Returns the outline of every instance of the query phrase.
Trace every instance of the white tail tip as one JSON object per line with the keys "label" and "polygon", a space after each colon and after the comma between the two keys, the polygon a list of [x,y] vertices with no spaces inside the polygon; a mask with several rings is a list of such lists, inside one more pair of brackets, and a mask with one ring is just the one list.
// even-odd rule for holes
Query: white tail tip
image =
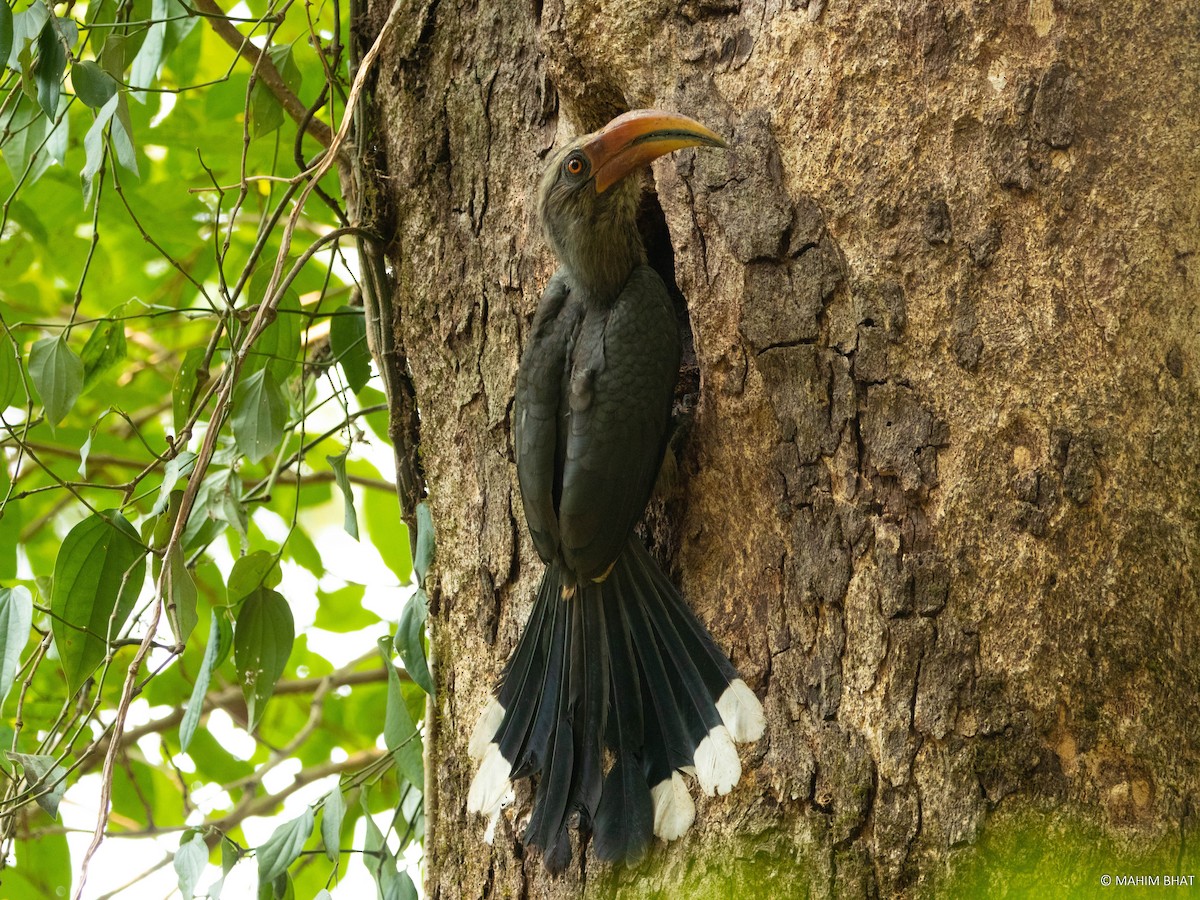
{"label": "white tail tip", "polygon": [[505,712],[504,708],[497,699],[491,698],[476,724],[469,740],[468,749],[469,755],[477,764],[481,762],[502,723]]}
{"label": "white tail tip", "polygon": [[[493,819],[513,796],[512,785],[510,780],[511,766],[503,756],[497,743],[490,743],[468,792],[467,811],[481,813]],[[489,834],[494,826],[494,821],[489,826]]]}
{"label": "white tail tip", "polygon": [[713,727],[697,747],[694,756],[694,763],[697,778],[704,793],[709,796],[716,794],[723,795],[729,792],[741,777],[741,766],[737,751],[725,725],[718,725]]}
{"label": "white tail tip", "polygon": [[669,841],[677,839],[693,824],[695,817],[695,806],[685,782],[679,772],[673,772],[671,776],[653,787],[651,791],[654,815],[653,833],[664,840]]}
{"label": "white tail tip", "polygon": [[756,741],[761,737],[765,728],[765,718],[761,704],[753,692],[743,680],[739,678],[731,682],[722,694],[717,703],[717,710],[733,741],[740,743]]}

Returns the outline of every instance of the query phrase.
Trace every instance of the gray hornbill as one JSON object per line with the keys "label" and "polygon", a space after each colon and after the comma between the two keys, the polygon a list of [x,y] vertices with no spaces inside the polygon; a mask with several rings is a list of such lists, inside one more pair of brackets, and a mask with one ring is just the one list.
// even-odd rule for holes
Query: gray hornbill
{"label": "gray hornbill", "polygon": [[725,147],[722,138],[690,118],[653,110],[631,111],[554,153],[537,192],[538,215],[560,266],[544,290],[519,367],[514,408],[515,458],[526,519],[536,550],[547,565],[528,624],[471,738],[470,753],[480,765],[469,792],[468,809],[488,816],[489,843],[500,811],[511,800],[513,780],[541,773],[524,843],[542,848],[547,869],[560,872],[572,858],[568,825],[592,832],[600,859],[634,861],[644,854],[652,833],[671,841],[691,826],[696,811],[682,772],[694,774],[705,794],[727,793],[741,776],[735,743],[757,740],[765,727],[760,703],[632,531],[648,501],[663,459],[681,350],[675,313],[662,278],[649,266],[636,223],[643,166],[658,156],[689,146]]}

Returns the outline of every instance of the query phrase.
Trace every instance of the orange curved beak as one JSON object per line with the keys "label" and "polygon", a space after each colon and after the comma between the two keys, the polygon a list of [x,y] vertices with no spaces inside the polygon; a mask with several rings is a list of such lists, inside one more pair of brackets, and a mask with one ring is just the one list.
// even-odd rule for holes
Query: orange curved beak
{"label": "orange curved beak", "polygon": [[597,193],[601,193],[631,172],[670,152],[691,146],[727,147],[725,140],[695,120],[682,115],[651,109],[641,109],[625,113],[610,122],[583,144],[582,149],[590,161]]}

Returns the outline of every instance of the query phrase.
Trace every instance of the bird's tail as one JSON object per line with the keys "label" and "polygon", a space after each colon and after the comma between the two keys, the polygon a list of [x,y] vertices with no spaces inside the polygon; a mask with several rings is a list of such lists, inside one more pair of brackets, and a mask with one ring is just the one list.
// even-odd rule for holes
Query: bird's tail
{"label": "bird's tail", "polygon": [[560,872],[572,859],[568,825],[594,833],[596,854],[603,860],[631,862],[643,857],[652,833],[668,841],[678,837],[694,822],[695,809],[684,774],[693,775],[706,795],[726,794],[740,778],[741,765],[734,743],[758,740],[765,728],[761,704],[637,538],[631,537],[608,577],[564,597],[562,568],[554,562],[545,571],[527,627],[472,735],[468,750],[480,766],[468,794],[468,809],[489,817],[485,839],[490,843],[500,810],[512,800],[514,780],[541,774],[524,843],[542,848],[547,869]]}

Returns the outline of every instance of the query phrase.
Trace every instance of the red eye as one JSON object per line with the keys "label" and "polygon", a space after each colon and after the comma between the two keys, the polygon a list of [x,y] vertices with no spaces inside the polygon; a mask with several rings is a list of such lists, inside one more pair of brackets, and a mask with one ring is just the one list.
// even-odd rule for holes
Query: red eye
{"label": "red eye", "polygon": [[582,159],[578,157],[571,157],[566,164],[566,171],[572,175],[580,175],[584,170],[584,163]]}

